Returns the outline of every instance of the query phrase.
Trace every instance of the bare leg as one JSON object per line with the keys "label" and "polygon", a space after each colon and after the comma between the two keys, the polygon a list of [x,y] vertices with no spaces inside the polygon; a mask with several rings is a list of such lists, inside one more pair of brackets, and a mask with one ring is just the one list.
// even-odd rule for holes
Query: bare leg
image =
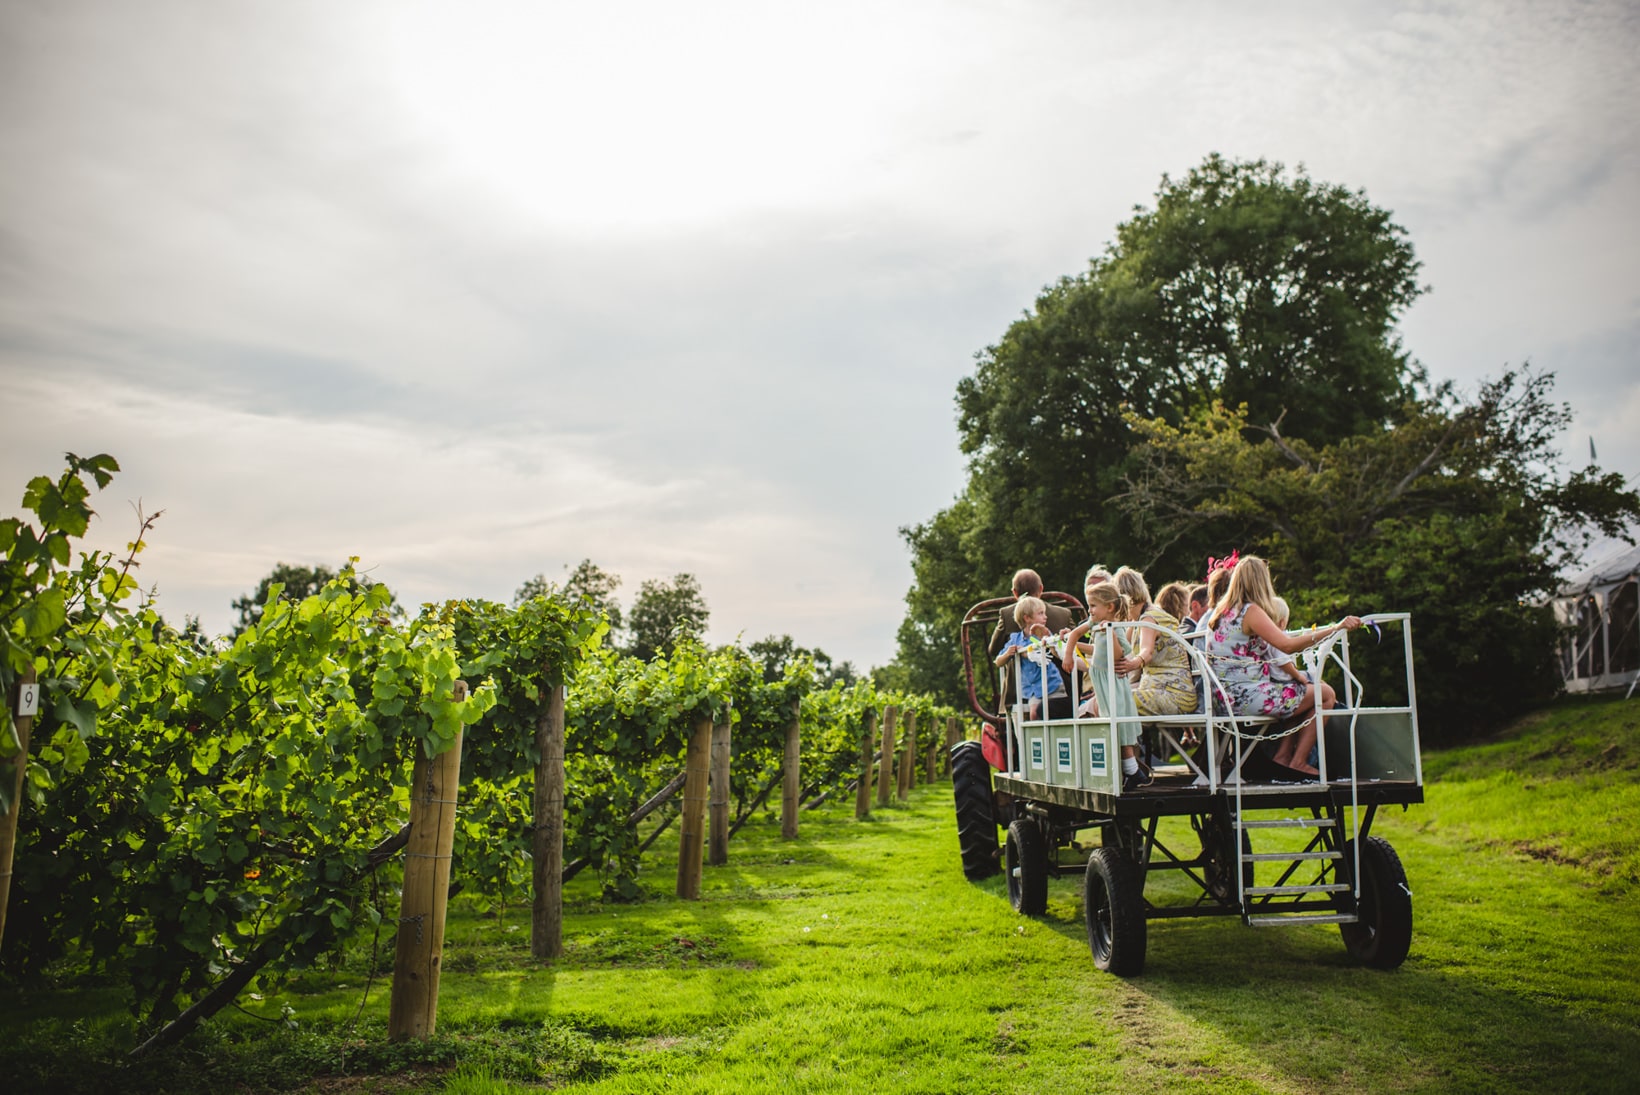
{"label": "bare leg", "polygon": [[[1284,767],[1293,767],[1293,758],[1299,747],[1299,740],[1307,733],[1303,728],[1280,739],[1271,754],[1271,760]],[[1308,687],[1304,696],[1294,714],[1293,721],[1302,720],[1310,720],[1309,724],[1314,725],[1310,713],[1313,709],[1315,697],[1315,688],[1313,684]]]}
{"label": "bare leg", "polygon": [[[1316,688],[1312,683],[1296,714],[1306,720],[1299,730],[1285,738],[1273,757],[1276,763],[1306,775],[1319,775],[1319,771],[1308,763],[1309,753],[1316,744],[1317,734],[1317,723],[1313,712],[1316,696]],[[1336,705],[1336,694],[1330,685],[1323,683],[1319,686],[1322,710],[1329,710]]]}

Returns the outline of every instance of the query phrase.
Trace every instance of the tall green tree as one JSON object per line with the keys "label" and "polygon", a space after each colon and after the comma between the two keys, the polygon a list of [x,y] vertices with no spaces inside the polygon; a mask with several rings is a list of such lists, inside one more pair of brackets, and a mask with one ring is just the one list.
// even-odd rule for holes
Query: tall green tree
{"label": "tall green tree", "polygon": [[669,654],[681,638],[701,636],[707,626],[709,612],[698,580],[690,573],[678,573],[669,582],[650,578],[641,584],[630,613],[630,654],[647,661],[659,654]]}
{"label": "tall green tree", "polygon": [[846,687],[853,684],[859,677],[851,662],[834,663],[832,658],[821,649],[799,647],[788,633],[778,636],[770,635],[748,645],[747,652],[762,666],[765,683],[773,683],[784,678],[788,665],[805,656],[813,662],[817,688],[826,688],[836,683]]}
{"label": "tall green tree", "polygon": [[1030,310],[978,356],[973,374],[960,380],[956,397],[961,448],[968,460],[968,481],[955,503],[926,522],[901,530],[912,552],[913,576],[897,657],[916,686],[955,698],[962,676],[955,628],[969,603],[1006,592],[1009,574],[1022,565],[1037,568],[1048,587],[1079,592],[1084,571],[1094,562],[1159,567],[1171,576],[1193,575],[1218,543],[1190,533],[1162,542],[1139,537],[1112,499],[1122,491],[1136,437],[1128,412],[1178,425],[1219,398],[1247,403],[1255,421],[1272,421],[1289,409],[1288,430],[1295,438],[1318,441],[1392,423],[1423,378],[1401,348],[1394,323],[1419,293],[1417,260],[1402,228],[1360,193],[1264,161],[1236,162],[1215,155],[1180,179],[1163,178],[1153,205],[1117,227],[1115,240],[1084,272],[1046,287]]}

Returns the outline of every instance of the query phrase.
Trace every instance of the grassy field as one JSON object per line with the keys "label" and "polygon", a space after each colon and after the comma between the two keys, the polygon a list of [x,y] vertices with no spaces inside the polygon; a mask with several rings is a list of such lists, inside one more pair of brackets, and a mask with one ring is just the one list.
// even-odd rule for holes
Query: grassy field
{"label": "grassy field", "polygon": [[1381,815],[1374,830],[1396,845],[1415,895],[1413,952],[1400,970],[1386,974],[1353,966],[1332,927],[1248,928],[1233,919],[1153,921],[1144,975],[1123,982],[1092,968],[1083,931],[1079,872],[1052,882],[1046,916],[1021,919],[1009,909],[1000,879],[970,885],[959,870],[948,782],[916,789],[910,800],[856,823],[850,802],[804,815],[801,839],[782,842],[773,818],[748,824],[732,846],[730,866],[708,869],[700,902],[669,898],[673,863],[657,855],[648,878],[658,895],[637,905],[600,904],[591,885],[577,883],[566,916],[566,958],[546,967],[528,959],[527,909],[488,919],[458,903],[450,928],[438,1039],[408,1048],[384,1044],[387,986],[377,978],[355,1026],[370,965],[367,951],[335,970],[309,973],[246,1008],[270,1016],[289,1003],[301,1025],[295,1032],[239,1014],[223,1018],[166,1061],[131,1069],[117,1055],[130,1036],[114,991],[73,983],[0,997],[0,1074],[30,1090],[306,1091],[595,1092],[1264,1092],[1637,1091],[1640,1080],[1640,700],[1569,700],[1523,721],[1495,743],[1426,755],[1427,804]]}

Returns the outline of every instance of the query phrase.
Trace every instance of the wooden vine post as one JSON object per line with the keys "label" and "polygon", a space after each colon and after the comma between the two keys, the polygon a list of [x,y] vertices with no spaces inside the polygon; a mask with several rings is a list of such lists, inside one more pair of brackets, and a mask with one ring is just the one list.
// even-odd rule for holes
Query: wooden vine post
{"label": "wooden vine post", "polygon": [[[438,993],[460,773],[462,735],[459,729],[452,747],[432,759],[418,749],[412,779],[409,825],[388,1030],[390,1040],[427,1039],[436,1031]],[[457,680],[454,697],[457,703],[466,700],[467,684]]]}
{"label": "wooden vine post", "polygon": [[950,763],[951,751],[963,738],[959,719],[955,716],[949,716],[946,721],[945,747],[945,754],[942,761],[942,773],[950,775]]}
{"label": "wooden vine post", "polygon": [[0,768],[0,778],[8,779],[12,789],[11,806],[0,822],[0,941],[3,941],[11,879],[17,830],[24,799],[25,776],[34,711],[38,698],[35,669],[31,665],[21,678],[17,695],[2,698],[10,706],[20,748],[5,768]]}
{"label": "wooden vine post", "polygon": [[732,718],[726,709],[721,723],[714,723],[711,732],[709,841],[708,863],[716,867],[728,864],[728,848],[730,821],[731,739]]}
{"label": "wooden vine post", "polygon": [[782,838],[789,840],[798,837],[798,816],[801,784],[800,755],[800,720],[801,698],[793,698],[791,720],[786,729],[784,748],[782,802]]}
{"label": "wooden vine post", "polygon": [[887,705],[884,710],[879,762],[877,778],[877,806],[886,807],[890,801],[890,786],[894,781],[894,757],[895,731],[898,715],[898,708],[894,705]]}
{"label": "wooden vine post", "polygon": [[532,840],[533,898],[531,947],[533,956],[543,961],[562,955],[563,832],[565,797],[565,721],[566,687],[559,685],[548,689],[545,704],[536,728],[536,744],[539,757],[534,789],[534,828]]}
{"label": "wooden vine post", "polygon": [[709,713],[696,718],[686,752],[686,768],[680,829],[680,847],[677,873],[676,896],[683,899],[698,899],[700,894],[705,816],[713,725]]}
{"label": "wooden vine post", "polygon": [[900,760],[897,798],[901,801],[906,801],[910,790],[914,785],[917,760],[916,749],[917,731],[915,711],[907,711],[904,719],[906,736]]}
{"label": "wooden vine post", "polygon": [[[936,733],[930,732],[925,761],[925,782],[930,783],[934,782],[939,776],[940,737]],[[929,730],[933,731],[932,725]]]}
{"label": "wooden vine post", "polygon": [[877,714],[875,708],[868,708],[863,713],[863,724],[860,742],[861,754],[861,772],[857,787],[856,806],[856,818],[863,818],[869,815],[872,783]]}

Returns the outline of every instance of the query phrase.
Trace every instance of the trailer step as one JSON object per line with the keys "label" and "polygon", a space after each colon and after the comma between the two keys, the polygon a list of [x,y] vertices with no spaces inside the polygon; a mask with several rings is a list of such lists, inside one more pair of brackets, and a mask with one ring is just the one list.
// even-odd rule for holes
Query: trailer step
{"label": "trailer step", "polygon": [[1290,862],[1340,859],[1342,854],[1337,851],[1325,850],[1324,851],[1302,852],[1243,853],[1240,858],[1243,863],[1255,862]]}
{"label": "trailer step", "polygon": [[1267,915],[1246,917],[1246,923],[1251,926],[1260,926],[1264,927],[1300,924],[1334,924],[1357,923],[1359,919],[1355,914],[1292,914],[1288,915]]}
{"label": "trailer step", "polygon": [[1250,829],[1275,828],[1329,828],[1334,827],[1336,823],[1333,818],[1283,818],[1279,819],[1253,820],[1240,820],[1241,828]]}
{"label": "trailer step", "polygon": [[1279,895],[1287,895],[1311,893],[1337,893],[1350,891],[1352,887],[1346,883],[1330,883],[1332,884],[1265,886],[1249,886],[1244,889],[1244,894],[1248,896]]}

